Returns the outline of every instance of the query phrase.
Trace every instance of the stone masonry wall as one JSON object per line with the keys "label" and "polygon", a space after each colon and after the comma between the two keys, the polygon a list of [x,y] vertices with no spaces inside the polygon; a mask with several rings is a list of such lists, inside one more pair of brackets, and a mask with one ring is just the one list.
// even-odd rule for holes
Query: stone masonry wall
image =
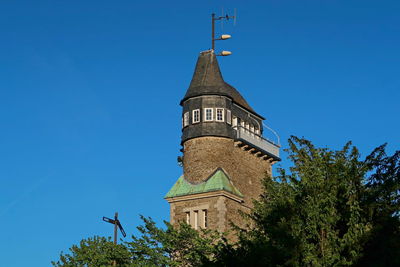
{"label": "stone masonry wall", "polygon": [[[176,202],[171,203],[171,224],[176,224],[182,222],[186,222],[186,212],[195,211],[195,210],[200,211],[207,209],[207,228],[214,229],[224,232],[226,229],[226,205],[225,201],[226,197],[222,196],[212,196],[214,197],[209,197],[191,200],[187,200]],[[199,218],[199,225],[202,225],[201,218]],[[190,217],[193,219],[193,216]],[[193,222],[190,223],[193,225]]]}
{"label": "stone masonry wall", "polygon": [[[188,211],[191,215],[191,220],[190,224],[194,226],[193,219],[193,211],[199,211],[199,216],[202,210],[207,209],[207,228],[217,230],[221,232],[224,232],[230,229],[230,224],[233,223],[240,227],[245,227],[246,221],[241,217],[239,210],[246,212],[250,211],[238,202],[224,196],[211,196],[204,198],[180,201],[171,203],[171,223],[176,224],[182,222],[186,222],[186,214]],[[235,237],[231,233],[227,235],[232,241]],[[202,227],[202,218],[199,218],[199,227]]]}
{"label": "stone masonry wall", "polygon": [[220,137],[201,137],[188,140],[183,144],[184,148],[183,165],[185,179],[193,183],[198,183],[205,180],[218,168],[222,168],[229,176],[234,184],[244,196],[244,205],[248,207],[252,207],[252,199],[257,199],[262,192],[262,186],[261,182],[267,173],[271,174],[271,163],[235,145],[234,140],[232,139]]}

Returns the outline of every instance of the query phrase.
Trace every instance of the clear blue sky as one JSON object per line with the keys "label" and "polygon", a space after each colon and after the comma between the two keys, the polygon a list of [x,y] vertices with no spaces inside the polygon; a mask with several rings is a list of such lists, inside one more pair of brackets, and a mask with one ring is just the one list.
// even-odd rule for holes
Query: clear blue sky
{"label": "clear blue sky", "polygon": [[[181,108],[178,104],[189,84],[198,53],[210,48],[210,13],[238,9],[238,25],[224,24],[224,31],[233,35],[231,40],[219,43],[217,49],[232,50],[233,56],[219,59],[225,80],[237,88],[256,111],[267,118],[267,124],[279,132],[284,148],[289,135],[305,136],[319,145],[338,148],[351,139],[364,155],[380,144],[389,141],[389,152],[399,148],[400,48],[400,0],[345,0],[181,1],[38,1],[1,0],[0,6],[0,236],[1,266],[50,266],[50,261],[58,258],[59,253],[85,237],[96,235],[112,235],[112,226],[101,221],[102,216],[112,216],[117,209],[127,233],[132,234],[140,223],[139,214],[151,216],[158,222],[169,218],[169,207],[163,197],[182,172],[176,161],[180,147]],[[284,154],[282,166],[288,165]]]}

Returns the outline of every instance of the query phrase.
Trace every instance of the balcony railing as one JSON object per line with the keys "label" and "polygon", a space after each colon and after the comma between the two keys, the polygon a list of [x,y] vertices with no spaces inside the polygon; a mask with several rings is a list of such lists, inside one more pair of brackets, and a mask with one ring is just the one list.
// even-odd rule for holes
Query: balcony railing
{"label": "balcony railing", "polygon": [[267,139],[263,138],[263,137],[252,132],[248,129],[245,128],[241,126],[234,126],[236,127],[232,127],[236,130],[236,138],[256,147],[265,152],[279,159],[279,150],[280,146]]}

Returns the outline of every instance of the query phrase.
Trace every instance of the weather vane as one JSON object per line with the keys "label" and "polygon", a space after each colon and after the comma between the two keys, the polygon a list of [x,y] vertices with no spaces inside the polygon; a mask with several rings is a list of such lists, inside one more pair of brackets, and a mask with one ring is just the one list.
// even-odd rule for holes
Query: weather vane
{"label": "weather vane", "polygon": [[[224,17],[223,15],[218,17],[213,13],[211,16],[212,16],[212,50],[215,50],[215,41],[222,40],[230,39],[231,37],[231,35],[227,34],[222,34],[219,38],[215,38],[215,23],[216,21],[220,21],[232,19],[234,20],[234,26],[236,23],[236,10],[235,8],[234,16],[229,16],[227,13]],[[217,55],[221,56],[228,56],[232,54],[230,51],[223,51],[219,54]]]}

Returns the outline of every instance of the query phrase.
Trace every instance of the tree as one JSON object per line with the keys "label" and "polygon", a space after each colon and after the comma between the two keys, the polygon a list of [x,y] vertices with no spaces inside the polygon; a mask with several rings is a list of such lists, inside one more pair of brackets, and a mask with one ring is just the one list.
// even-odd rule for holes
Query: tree
{"label": "tree", "polygon": [[53,266],[60,267],[84,267],[88,266],[101,267],[105,267],[112,266],[113,261],[116,261],[117,266],[130,266],[131,260],[131,256],[129,251],[124,245],[120,244],[115,245],[112,241],[110,237],[108,238],[95,236],[95,237],[81,240],[79,245],[73,245],[70,249],[70,254],[61,253],[60,258],[57,262],[52,262]]}
{"label": "tree", "polygon": [[385,144],[374,150],[365,160],[361,160],[358,150],[349,142],[339,151],[315,147],[310,141],[295,137],[290,137],[288,150],[289,158],[293,165],[289,170],[279,169],[277,177],[267,177],[264,181],[264,191],[259,200],[254,202],[254,207],[250,214],[244,215],[249,221],[250,227],[243,229],[236,228],[239,241],[233,244],[229,242],[220,234],[210,231],[195,231],[189,225],[183,224],[173,226],[167,223],[164,228],[160,228],[149,218],[142,217],[144,224],[138,227],[141,235],[116,247],[106,238],[95,238],[81,241],[80,246],[72,246],[70,255],[61,254],[60,259],[54,266],[108,266],[115,259],[119,266],[400,266],[400,150],[391,156],[385,154]]}
{"label": "tree", "polygon": [[326,148],[317,148],[310,141],[292,136],[289,140],[289,158],[293,164],[289,173],[281,168],[277,177],[265,179],[264,183],[265,191],[249,216],[255,226],[249,230],[241,229],[239,244],[222,246],[216,265],[239,266],[246,263],[253,266],[351,266],[361,257],[364,239],[365,235],[371,230],[371,225],[362,215],[361,201],[364,191],[365,176],[369,170],[369,166],[359,159],[360,155],[357,149],[348,143],[340,151],[333,151]]}
{"label": "tree", "polygon": [[372,227],[366,242],[363,256],[359,261],[357,266],[400,266],[400,151],[395,152],[392,156],[388,156],[385,152],[385,144],[374,150],[367,158],[365,162],[372,171],[370,177],[365,185],[366,189],[363,201],[363,205],[364,215],[372,225]]}
{"label": "tree", "polygon": [[144,266],[200,266],[213,257],[215,250],[215,245],[221,239],[220,234],[214,231],[206,230],[195,231],[190,225],[183,223],[175,227],[165,221],[166,229],[158,228],[152,220],[142,217],[145,225],[137,227],[142,235],[138,237],[133,236],[133,241],[125,243],[132,254],[134,262]]}
{"label": "tree", "polygon": [[116,245],[112,242],[110,238],[96,237],[82,240],[79,246],[73,245],[70,249],[70,254],[61,253],[60,258],[57,262],[52,262],[53,266],[60,267],[81,267],[79,266],[101,267],[112,266],[113,261],[116,261],[117,265],[122,267],[143,266],[201,266],[204,262],[208,262],[213,256],[215,251],[214,246],[220,238],[220,234],[207,230],[196,231],[187,224],[183,223],[174,227],[165,221],[165,228],[159,228],[151,218],[146,218],[142,216],[143,225],[137,227],[140,233],[139,237],[132,236],[132,241],[126,242]]}

